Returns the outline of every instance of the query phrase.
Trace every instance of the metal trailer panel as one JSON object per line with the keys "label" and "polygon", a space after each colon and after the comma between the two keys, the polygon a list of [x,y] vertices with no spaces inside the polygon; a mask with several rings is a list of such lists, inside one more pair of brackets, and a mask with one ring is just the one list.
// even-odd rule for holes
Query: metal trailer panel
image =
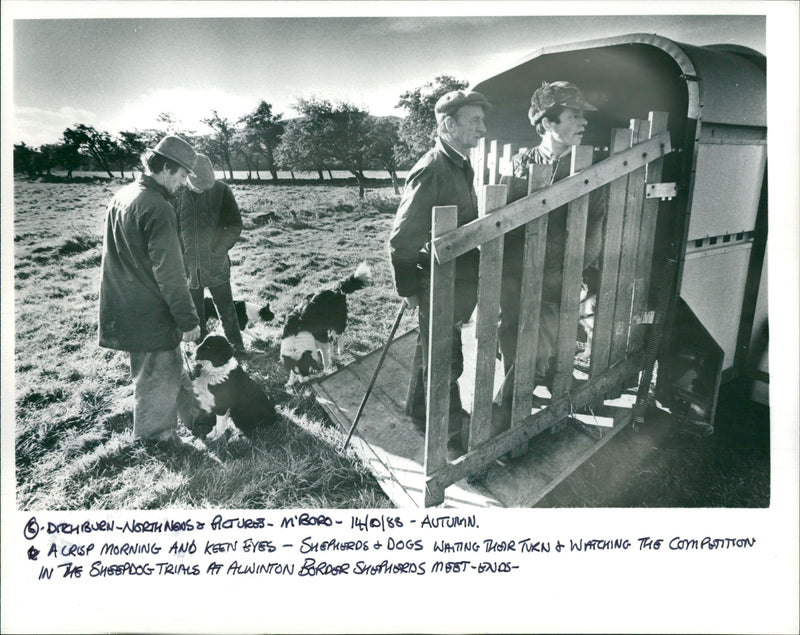
{"label": "metal trailer panel", "polygon": [[752,244],[746,243],[729,248],[688,254],[685,262],[681,295],[700,321],[724,351],[723,371],[731,367],[735,357],[742,307],[742,299],[746,283]]}
{"label": "metal trailer panel", "polygon": [[731,143],[709,143],[699,142],[697,146],[696,172],[690,209],[689,227],[687,237],[689,241],[710,237],[754,231],[766,158],[766,145],[739,145]]}

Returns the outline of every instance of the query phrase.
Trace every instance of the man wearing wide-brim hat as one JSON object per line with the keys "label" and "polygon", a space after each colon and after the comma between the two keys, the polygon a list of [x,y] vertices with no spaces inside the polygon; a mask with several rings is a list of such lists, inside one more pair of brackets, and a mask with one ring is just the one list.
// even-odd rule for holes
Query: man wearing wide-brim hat
{"label": "man wearing wide-brim hat", "polygon": [[[469,152],[485,134],[484,115],[490,104],[481,93],[458,90],[441,95],[435,106],[438,138],[434,146],[415,165],[408,174],[389,240],[389,249],[396,291],[411,308],[418,307],[419,334],[406,403],[406,413],[410,415],[415,428],[422,433],[426,427],[425,387],[427,382],[429,317],[431,215],[433,206],[457,205],[457,225],[462,226],[478,217],[477,199],[473,184],[474,173],[468,158]],[[457,381],[463,370],[463,359],[461,345],[461,323],[468,321],[476,305],[479,254],[475,249],[457,258],[455,264],[455,302],[450,393],[450,414],[451,450],[460,454],[464,444],[459,435],[465,421]]]}
{"label": "man wearing wide-brim hat", "polygon": [[216,308],[226,336],[233,347],[237,358],[241,359],[246,356],[231,290],[229,250],[235,245],[242,232],[242,221],[239,209],[232,190],[226,183],[216,180],[211,160],[203,154],[198,154],[194,170],[196,174],[188,178],[187,188],[180,193],[177,202],[180,234],[183,250],[185,268],[191,295],[200,320],[202,340],[205,335],[204,289],[208,288]]}
{"label": "man wearing wide-brim hat", "polygon": [[186,141],[176,136],[166,136],[142,156],[144,174],[116,193],[107,210],[103,250],[99,306],[99,346],[128,352],[134,387],[133,433],[136,438],[175,441],[178,416],[189,427],[200,410],[178,348],[182,341],[196,341],[200,333],[198,317],[187,286],[178,234],[176,213],[169,201],[193,173],[197,154]]}
{"label": "man wearing wide-brim hat", "polygon": [[[513,173],[502,177],[501,182],[509,185],[509,202],[526,195],[529,166],[533,164],[551,166],[550,185],[570,175],[570,160],[572,147],[581,143],[587,124],[585,112],[598,109],[586,100],[579,87],[568,81],[544,82],[532,94],[528,117],[542,139],[539,145],[512,158]],[[548,223],[535,375],[536,384],[550,387],[553,378],[562,285],[567,207],[563,206],[548,214]],[[508,401],[513,380],[513,367],[516,354],[524,235],[520,229],[508,233],[505,240],[503,274],[501,297],[501,319],[498,337],[505,368],[504,399]],[[593,267],[600,257],[602,224],[606,213],[606,204],[601,189],[590,193],[584,259],[584,281],[592,288],[597,277]]]}

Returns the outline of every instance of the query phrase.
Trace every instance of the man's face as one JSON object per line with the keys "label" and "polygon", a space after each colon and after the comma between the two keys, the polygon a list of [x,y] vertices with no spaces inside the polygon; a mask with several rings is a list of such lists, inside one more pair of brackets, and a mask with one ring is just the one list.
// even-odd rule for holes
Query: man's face
{"label": "man's face", "polygon": [[450,131],[451,138],[454,143],[459,146],[457,149],[464,151],[477,146],[480,139],[485,135],[486,131],[484,123],[484,112],[481,106],[472,104],[460,107],[452,118],[453,125]]}
{"label": "man's face", "polygon": [[179,167],[177,171],[174,174],[165,169],[164,171],[165,177],[164,185],[170,194],[175,194],[180,187],[186,185],[189,173],[185,168]]}
{"label": "man's face", "polygon": [[559,117],[560,122],[556,123],[546,118],[543,121],[544,129],[549,132],[555,141],[564,146],[580,145],[587,123],[583,111],[570,108],[566,108]]}

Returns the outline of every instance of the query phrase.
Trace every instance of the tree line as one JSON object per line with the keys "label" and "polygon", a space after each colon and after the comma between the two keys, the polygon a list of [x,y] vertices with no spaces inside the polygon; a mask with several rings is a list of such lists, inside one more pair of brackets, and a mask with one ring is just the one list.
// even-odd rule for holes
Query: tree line
{"label": "tree line", "polygon": [[140,168],[140,155],[166,134],[176,134],[186,138],[198,151],[208,155],[215,167],[233,179],[234,168],[247,171],[248,179],[261,179],[261,172],[268,172],[273,180],[278,180],[278,170],[288,170],[294,179],[294,171],[313,171],[323,181],[325,172],[331,177],[331,170],[345,170],[355,178],[362,196],[366,182],[365,169],[385,169],[392,180],[395,192],[399,191],[397,171],[409,167],[431,146],[436,127],[433,109],[438,98],[446,92],[466,88],[468,84],[445,74],[400,96],[397,106],[407,111],[405,118],[373,116],[366,110],[346,101],[335,102],[318,98],[300,98],[294,106],[300,117],[286,120],[263,98],[254,110],[232,121],[212,109],[208,117],[202,120],[213,132],[201,135],[183,128],[172,113],[164,112],[158,118],[159,128],[126,130],[112,134],[81,122],[66,128],[59,142],[32,147],[23,142],[14,145],[14,170],[34,178],[58,169],[66,171],[68,179],[77,169],[103,171],[113,178],[116,171],[122,178]]}

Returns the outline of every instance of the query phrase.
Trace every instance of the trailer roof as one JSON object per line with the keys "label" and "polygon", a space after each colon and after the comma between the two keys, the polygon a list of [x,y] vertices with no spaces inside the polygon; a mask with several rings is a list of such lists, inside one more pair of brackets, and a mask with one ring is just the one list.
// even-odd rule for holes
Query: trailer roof
{"label": "trailer roof", "polygon": [[[624,47],[648,47],[663,52],[673,60],[686,87],[688,100],[685,117],[718,123],[766,127],[766,58],[758,52],[743,46],[724,44],[698,46],[683,44],[655,34],[636,33],[606,38],[542,47],[512,66],[474,85],[474,89],[485,93],[491,102],[493,93],[505,84],[523,84],[529,93],[536,87],[529,83],[513,81],[519,75],[537,75],[537,69],[553,64],[559,57],[582,51],[618,49],[624,54]],[[614,68],[605,68],[606,72],[613,76]]]}

